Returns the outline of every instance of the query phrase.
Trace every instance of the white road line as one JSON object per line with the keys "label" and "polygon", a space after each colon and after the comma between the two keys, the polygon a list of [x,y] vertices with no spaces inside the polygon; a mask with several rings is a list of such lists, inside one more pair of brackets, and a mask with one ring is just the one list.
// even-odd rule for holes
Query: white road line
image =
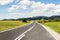
{"label": "white road line", "polygon": [[34,28],[35,24],[34,25],[23,33],[21,35],[14,39],[15,40],[20,40],[25,36],[25,32],[26,33]]}
{"label": "white road line", "polygon": [[[20,27],[26,26],[27,25],[22,25],[14,28],[13,28],[5,30],[0,32],[1,33],[12,30],[16,29]],[[30,24],[26,24],[28,25]]]}
{"label": "white road line", "polygon": [[21,40],[25,35],[26,34],[21,34],[20,36],[13,40]]}
{"label": "white road line", "polygon": [[[57,36],[57,33],[52,30],[49,28],[41,24],[52,36],[57,40],[60,40],[60,36]],[[40,25],[40,24],[39,23],[39,25]]]}

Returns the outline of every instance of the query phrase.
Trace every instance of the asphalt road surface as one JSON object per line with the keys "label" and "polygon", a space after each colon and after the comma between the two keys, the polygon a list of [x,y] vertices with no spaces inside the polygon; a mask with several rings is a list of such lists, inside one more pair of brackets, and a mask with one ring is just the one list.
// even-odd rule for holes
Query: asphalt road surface
{"label": "asphalt road surface", "polygon": [[28,29],[34,25],[35,25],[33,29],[27,32],[23,38],[20,40],[55,40],[50,33],[46,31],[43,27],[35,22],[31,24],[20,28],[15,29],[8,31],[0,33],[0,40],[13,40],[24,32]]}

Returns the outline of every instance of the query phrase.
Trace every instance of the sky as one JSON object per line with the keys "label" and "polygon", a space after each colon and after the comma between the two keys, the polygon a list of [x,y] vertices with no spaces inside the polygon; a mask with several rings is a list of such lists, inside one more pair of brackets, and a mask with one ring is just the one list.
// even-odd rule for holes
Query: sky
{"label": "sky", "polygon": [[49,16],[47,17],[54,15],[60,15],[60,0],[0,0],[0,20],[3,19],[11,19],[24,18],[36,16]]}

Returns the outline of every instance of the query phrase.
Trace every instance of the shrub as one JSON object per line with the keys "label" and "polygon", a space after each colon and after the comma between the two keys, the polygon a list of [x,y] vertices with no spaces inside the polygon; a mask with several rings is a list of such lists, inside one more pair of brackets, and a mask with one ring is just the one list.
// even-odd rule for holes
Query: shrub
{"label": "shrub", "polygon": [[27,20],[21,20],[26,23],[27,23]]}

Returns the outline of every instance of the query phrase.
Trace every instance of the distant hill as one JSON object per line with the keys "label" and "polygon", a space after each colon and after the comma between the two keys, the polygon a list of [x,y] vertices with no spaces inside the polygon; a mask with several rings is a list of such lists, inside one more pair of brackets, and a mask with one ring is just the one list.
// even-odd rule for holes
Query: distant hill
{"label": "distant hill", "polygon": [[26,18],[22,18],[14,19],[2,19],[5,20],[14,20],[12,21],[17,20],[41,20],[42,18],[46,20],[51,19],[52,20],[56,18],[59,18],[60,20],[60,16],[56,15],[54,16],[49,17],[45,16],[38,16]]}
{"label": "distant hill", "polygon": [[60,16],[56,16],[58,15],[49,17],[51,19],[60,18]]}

